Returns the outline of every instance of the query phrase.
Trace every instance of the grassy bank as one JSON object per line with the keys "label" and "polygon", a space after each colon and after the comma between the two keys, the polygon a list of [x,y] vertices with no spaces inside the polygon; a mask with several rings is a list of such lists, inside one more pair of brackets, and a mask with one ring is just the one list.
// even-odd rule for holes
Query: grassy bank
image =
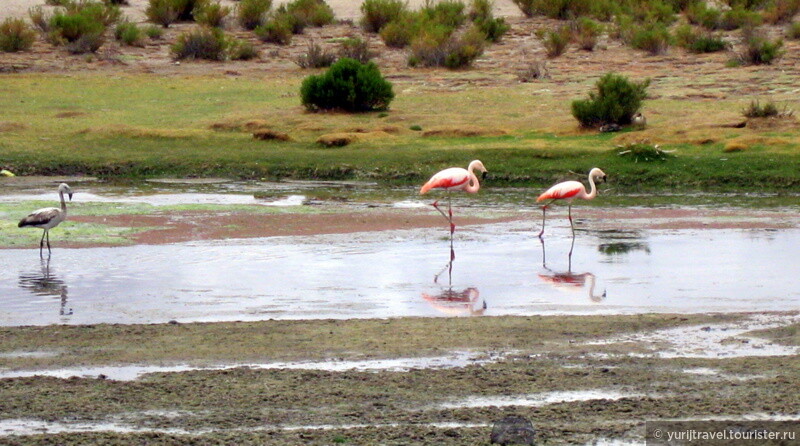
{"label": "grassy bank", "polygon": [[[741,190],[800,191],[799,135],[793,123],[768,124],[755,128],[735,128],[730,125],[742,122],[741,99],[701,101],[660,93],[674,93],[678,82],[651,88],[657,99],[646,101],[645,112],[651,111],[648,129],[611,134],[581,131],[569,112],[570,100],[584,96],[592,82],[574,83],[522,84],[512,87],[471,87],[468,83],[453,89],[427,89],[412,81],[396,80],[397,97],[389,112],[352,115],[335,113],[312,114],[304,111],[297,96],[300,74],[278,80],[229,77],[158,77],[146,75],[99,76],[89,74],[67,77],[52,75],[5,76],[1,85],[6,94],[0,97],[0,156],[3,166],[19,174],[84,174],[104,177],[217,176],[243,178],[371,179],[403,183],[420,182],[438,169],[452,165],[465,165],[472,158],[481,158],[490,170],[494,185],[544,186],[572,172],[584,172],[594,166],[602,166],[618,189],[632,192],[652,189],[734,191]],[[620,145],[645,139],[671,154],[666,160],[650,161],[620,154]],[[342,134],[357,140],[348,146],[327,148],[315,142],[321,135]],[[288,134],[291,142],[254,140],[252,129],[267,129]],[[734,144],[737,151],[725,152]]]}

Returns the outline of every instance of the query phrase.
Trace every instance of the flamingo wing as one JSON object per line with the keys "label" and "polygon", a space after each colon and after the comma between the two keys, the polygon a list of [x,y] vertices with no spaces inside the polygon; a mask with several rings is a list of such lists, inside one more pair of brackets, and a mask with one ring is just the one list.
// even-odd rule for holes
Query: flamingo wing
{"label": "flamingo wing", "polygon": [[440,171],[436,174],[427,182],[422,187],[419,194],[424,194],[433,189],[461,189],[469,183],[470,177],[469,172],[462,168],[451,168]]}
{"label": "flamingo wing", "polygon": [[58,208],[42,208],[31,213],[18,223],[18,227],[44,225],[48,223],[59,216],[61,210]]}
{"label": "flamingo wing", "polygon": [[537,203],[544,200],[567,199],[571,199],[575,198],[581,193],[585,194],[585,188],[583,184],[577,181],[568,181],[560,183],[553,186],[537,198]]}

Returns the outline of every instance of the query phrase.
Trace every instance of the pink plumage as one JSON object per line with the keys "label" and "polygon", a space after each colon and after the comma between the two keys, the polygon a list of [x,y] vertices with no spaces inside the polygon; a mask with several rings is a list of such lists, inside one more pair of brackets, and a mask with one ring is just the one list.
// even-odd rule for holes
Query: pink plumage
{"label": "pink plumage", "polygon": [[579,198],[586,195],[585,185],[577,181],[567,181],[565,182],[559,183],[553,186],[537,198],[537,202],[550,199],[563,199],[570,200],[575,198]]}
{"label": "pink plumage", "polygon": [[440,171],[436,174],[427,182],[423,185],[420,191],[420,194],[424,194],[433,189],[459,190],[464,189],[466,185],[470,182],[470,174],[466,169],[454,167]]}

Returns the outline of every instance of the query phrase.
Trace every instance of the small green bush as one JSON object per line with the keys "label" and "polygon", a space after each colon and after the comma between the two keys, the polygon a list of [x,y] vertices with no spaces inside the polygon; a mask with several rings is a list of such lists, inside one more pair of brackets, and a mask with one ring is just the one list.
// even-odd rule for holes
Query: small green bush
{"label": "small green bush", "polygon": [[406,2],[402,0],[365,0],[361,6],[362,17],[360,21],[361,26],[365,31],[379,33],[387,24],[397,21],[408,13],[408,7]]}
{"label": "small green bush", "polygon": [[148,20],[154,23],[161,25],[165,28],[167,28],[173,23],[177,21],[179,12],[178,11],[171,0],[149,0],[149,3],[145,11],[145,14]]}
{"label": "small green bush", "polygon": [[347,58],[355,60],[361,63],[367,63],[376,55],[371,51],[369,49],[369,42],[356,37],[357,38],[348,38],[342,41],[338,56],[341,58]]}
{"label": "small green bush", "polygon": [[631,119],[639,110],[647,94],[646,90],[650,83],[649,79],[638,83],[629,81],[626,77],[613,73],[606,73],[596,84],[596,91],[589,92],[589,99],[573,101],[571,106],[573,115],[583,127],[596,127],[606,124],[626,125],[631,123]]}
{"label": "small green bush", "polygon": [[790,39],[800,39],[800,22],[793,22],[788,26],[787,33],[787,37]]}
{"label": "small green bush", "polygon": [[385,80],[376,65],[371,62],[364,64],[352,59],[345,58],[338,61],[328,69],[325,74],[308,76],[303,82],[301,88],[302,103],[308,110],[322,110],[339,109],[351,112],[357,112],[387,109],[394,96],[391,83]]}
{"label": "small green bush", "polygon": [[222,5],[217,1],[203,5],[194,12],[195,19],[197,23],[202,25],[219,28],[223,28],[225,19],[231,14],[231,8]]}
{"label": "small green bush", "polygon": [[272,7],[272,0],[241,0],[237,8],[237,19],[240,25],[246,29],[253,30],[264,23],[267,12]]}
{"label": "small green bush", "polygon": [[293,16],[305,26],[313,26],[320,27],[332,23],[334,19],[334,14],[330,6],[323,0],[294,0],[286,5],[287,12]]}
{"label": "small green bush", "polygon": [[640,4],[633,9],[634,16],[639,19],[640,22],[647,24],[651,24],[656,23],[664,25],[671,25],[676,19],[675,11],[672,5],[661,0],[648,0],[650,1],[638,3]]}
{"label": "small green bush", "polygon": [[48,40],[56,45],[64,45],[69,52],[76,54],[97,51],[105,41],[103,36],[106,29],[106,21],[110,21],[117,14],[106,10],[106,6],[99,3],[86,2],[79,6],[75,5],[58,11],[50,18]]}
{"label": "small green bush", "polygon": [[96,21],[101,22],[104,26],[108,26],[119,21],[121,17],[121,10],[116,6],[108,6],[98,2],[90,0],[69,3],[65,6],[65,10],[68,15],[82,15]]}
{"label": "small green bush", "polygon": [[292,35],[292,27],[291,20],[288,16],[282,15],[274,17],[254,30],[257,37],[261,40],[265,42],[275,43],[281,45],[287,45],[291,43]]}
{"label": "small green bush", "polygon": [[458,69],[471,66],[474,61],[483,54],[486,36],[481,30],[474,26],[458,39],[451,39],[450,47],[444,61],[444,66],[450,69]]}
{"label": "small green bush", "polygon": [[383,26],[380,32],[380,37],[388,47],[403,48],[409,45],[414,36],[414,31],[410,25],[395,21],[394,21]]}
{"label": "small green bush", "polygon": [[36,34],[23,19],[7,18],[0,24],[0,51],[7,52],[16,52],[29,50],[32,46],[35,40]]}
{"label": "small green bush", "polygon": [[770,40],[761,32],[753,30],[745,32],[744,39],[745,47],[744,51],[740,54],[741,63],[752,65],[768,65],[781,58],[785,52],[782,49],[783,43],[782,39]]}
{"label": "small green bush", "polygon": [[469,67],[484,51],[486,35],[474,26],[461,36],[456,36],[449,32],[447,27],[442,26],[438,28],[425,29],[419,33],[411,43],[411,54],[409,58],[409,66],[416,66],[420,65],[428,67],[440,66],[455,69]]}
{"label": "small green bush", "polygon": [[644,142],[634,142],[613,150],[617,155],[630,160],[635,163],[644,162],[663,162],[675,157],[676,156],[659,148],[658,145],[654,145]]}
{"label": "small green bush", "polygon": [[535,5],[537,2],[537,0],[512,0],[513,2],[520,10],[526,17],[532,17],[536,12]]}
{"label": "small green bush", "polygon": [[509,31],[510,27],[503,18],[498,18],[491,17],[480,19],[474,21],[475,26],[486,36],[486,40],[493,42],[499,42],[504,34],[505,34]]}
{"label": "small green bush", "polygon": [[163,35],[163,29],[155,25],[150,25],[143,28],[144,34],[153,40],[161,39]]}
{"label": "small green bush", "polygon": [[144,46],[144,32],[134,23],[124,20],[117,25],[114,32],[115,38],[118,41],[129,46]]}
{"label": "small green bush", "polygon": [[706,53],[722,51],[728,48],[728,44],[719,36],[708,34],[696,36],[693,42],[691,42],[687,48],[690,51],[694,53]]}
{"label": "small green bush", "polygon": [[533,3],[534,12],[544,15],[551,18],[563,20],[571,19],[575,19],[579,17],[590,15],[592,13],[594,0],[535,0]]}
{"label": "small green bush", "polygon": [[723,14],[719,9],[709,7],[705,2],[696,2],[687,8],[686,13],[687,20],[691,23],[702,26],[708,29],[714,30],[720,28]]}
{"label": "small green bush", "polygon": [[426,0],[424,5],[420,8],[419,13],[422,20],[426,20],[438,24],[454,29],[460,26],[466,21],[465,6],[460,0],[442,0],[436,1],[430,0]]}
{"label": "small green bush", "polygon": [[536,32],[537,37],[542,41],[548,58],[554,58],[563,54],[567,47],[570,41],[571,31],[569,25],[564,25],[555,30],[545,30],[541,29]]}
{"label": "small green bush", "polygon": [[747,10],[739,6],[737,6],[723,13],[720,24],[720,27],[725,30],[732,30],[742,28],[753,28],[759,26],[763,22],[761,15],[757,12]]}
{"label": "small green bush", "polygon": [[671,40],[671,36],[666,26],[660,23],[652,23],[636,27],[630,43],[633,48],[647,51],[653,55],[663,54],[668,50]]}
{"label": "small green bush", "polygon": [[581,17],[574,23],[574,39],[580,48],[587,51],[593,51],[597,43],[599,37],[603,30],[602,25],[587,17]]}
{"label": "small green bush", "polygon": [[229,43],[224,34],[220,29],[216,28],[200,27],[183,33],[179,35],[176,43],[172,45],[171,50],[175,59],[190,59],[188,60],[201,59],[219,61],[226,59]]}
{"label": "small green bush", "polygon": [[777,106],[774,102],[770,101],[763,105],[762,106],[758,100],[754,100],[750,102],[749,106],[742,110],[743,115],[748,118],[761,118],[778,116],[780,113]]}
{"label": "small green bush", "polygon": [[622,14],[616,17],[615,22],[615,26],[610,33],[610,37],[617,38],[626,44],[630,44],[637,29],[637,26],[632,15]]}
{"label": "small green bush", "polygon": [[313,41],[311,41],[308,46],[307,52],[296,59],[296,63],[302,68],[320,68],[329,67],[336,61],[337,55],[324,49]]}
{"label": "small green bush", "polygon": [[489,19],[493,17],[493,0],[472,0],[468,14],[468,19],[474,22],[481,20]]}
{"label": "small green bush", "polygon": [[229,47],[228,50],[229,56],[231,60],[249,60],[257,58],[259,54],[259,52],[251,42],[240,39],[231,39],[228,43]]}

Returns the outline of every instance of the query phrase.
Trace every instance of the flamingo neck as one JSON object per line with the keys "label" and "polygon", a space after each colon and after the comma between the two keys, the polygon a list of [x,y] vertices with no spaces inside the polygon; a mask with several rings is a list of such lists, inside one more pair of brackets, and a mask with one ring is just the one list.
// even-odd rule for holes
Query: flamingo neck
{"label": "flamingo neck", "polygon": [[477,177],[473,171],[474,167],[471,163],[468,168],[468,172],[470,177],[470,179],[467,185],[464,189],[465,192],[472,193],[476,193],[480,189],[480,185],[479,181]]}
{"label": "flamingo neck", "polygon": [[589,200],[595,198],[597,194],[597,189],[593,177],[590,173],[589,177],[590,191],[585,197],[585,199]]}
{"label": "flamingo neck", "polygon": [[65,215],[67,211],[66,204],[63,191],[59,191],[60,200],[61,204],[61,209]]}
{"label": "flamingo neck", "polygon": [[596,284],[596,277],[593,275],[595,274],[587,273],[590,283],[589,293],[590,299],[594,302],[598,302],[602,300],[604,296],[605,295],[600,295],[596,296],[594,293]]}

